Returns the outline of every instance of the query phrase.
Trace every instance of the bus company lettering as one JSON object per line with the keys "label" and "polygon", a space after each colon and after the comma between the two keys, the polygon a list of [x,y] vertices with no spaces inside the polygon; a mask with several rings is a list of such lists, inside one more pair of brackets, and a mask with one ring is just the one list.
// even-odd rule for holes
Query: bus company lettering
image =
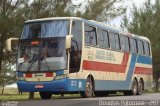
{"label": "bus company lettering", "polygon": [[97,49],[96,54],[96,59],[105,59],[105,51],[98,51]]}
{"label": "bus company lettering", "polygon": [[94,51],[88,51],[88,58],[89,60],[93,60],[94,58]]}
{"label": "bus company lettering", "polygon": [[115,58],[114,53],[108,52],[106,52],[106,60],[115,61],[116,61]]}

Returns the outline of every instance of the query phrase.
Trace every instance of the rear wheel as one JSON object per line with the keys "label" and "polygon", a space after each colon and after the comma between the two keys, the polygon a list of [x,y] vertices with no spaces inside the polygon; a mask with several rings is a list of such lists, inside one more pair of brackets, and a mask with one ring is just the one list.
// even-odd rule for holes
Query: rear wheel
{"label": "rear wheel", "polygon": [[131,91],[124,91],[124,95],[137,95],[138,93],[138,85],[136,80],[134,79],[132,82],[132,84]]}
{"label": "rear wheel", "polygon": [[143,94],[144,90],[144,87],[142,79],[141,79],[138,84],[138,95],[139,95]]}
{"label": "rear wheel", "polygon": [[50,99],[52,97],[52,93],[50,92],[38,92],[40,93],[40,97],[43,99]]}
{"label": "rear wheel", "polygon": [[92,77],[88,77],[86,80],[85,89],[85,91],[80,92],[81,96],[85,98],[88,98],[93,96],[94,86],[93,87],[93,82],[91,78]]}

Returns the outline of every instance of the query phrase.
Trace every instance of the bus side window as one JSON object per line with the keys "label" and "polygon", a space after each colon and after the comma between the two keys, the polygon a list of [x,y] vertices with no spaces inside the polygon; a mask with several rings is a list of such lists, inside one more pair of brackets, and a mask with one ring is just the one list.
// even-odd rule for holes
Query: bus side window
{"label": "bus side window", "polygon": [[125,42],[125,49],[128,53],[130,51],[129,48],[130,48],[129,39],[126,35],[124,38]]}
{"label": "bus side window", "polygon": [[120,43],[119,34],[114,34],[115,38],[115,46],[116,48],[114,49],[119,50],[120,50]]}
{"label": "bus side window", "polygon": [[144,42],[144,48],[145,54],[146,56],[150,56],[150,48],[149,43],[144,41],[143,44]]}
{"label": "bus side window", "polygon": [[89,26],[85,25],[85,43],[93,46],[96,46],[97,44],[96,30],[96,28],[94,27]]}
{"label": "bus side window", "polygon": [[137,40],[138,42],[138,53],[142,55],[144,54],[143,45],[143,44],[141,40]]}
{"label": "bus side window", "polygon": [[138,53],[137,50],[137,43],[136,39],[130,38],[130,42],[131,52],[134,53]]}
{"label": "bus side window", "polygon": [[105,48],[109,48],[109,43],[108,32],[100,29],[97,30],[98,41],[99,47]]}
{"label": "bus side window", "polygon": [[122,51],[129,52],[129,38],[125,36],[121,35],[120,37],[121,49]]}
{"label": "bus side window", "polygon": [[111,49],[115,50],[116,48],[116,43],[114,33],[110,32],[109,33],[110,45]]}

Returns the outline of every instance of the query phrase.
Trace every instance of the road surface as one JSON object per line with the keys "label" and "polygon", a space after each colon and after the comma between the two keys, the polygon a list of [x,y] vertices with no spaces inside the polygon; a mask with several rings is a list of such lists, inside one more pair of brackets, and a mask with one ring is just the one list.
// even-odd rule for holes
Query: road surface
{"label": "road surface", "polygon": [[17,101],[9,101],[1,102],[0,105],[5,106],[160,106],[160,93],[156,93],[148,94],[146,92],[146,94],[134,96],[113,96],[103,97],[85,98],[76,98],[64,99],[60,99],[42,100],[35,100]]}

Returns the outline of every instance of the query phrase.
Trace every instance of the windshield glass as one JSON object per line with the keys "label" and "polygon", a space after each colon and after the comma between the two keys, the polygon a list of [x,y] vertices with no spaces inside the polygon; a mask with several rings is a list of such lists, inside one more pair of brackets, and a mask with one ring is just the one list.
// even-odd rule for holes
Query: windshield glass
{"label": "windshield glass", "polygon": [[69,21],[65,20],[58,20],[56,21],[49,21],[41,22],[27,23],[25,24],[21,35],[21,39],[31,39],[42,38],[57,37],[63,37],[67,35],[69,31]]}
{"label": "windshield glass", "polygon": [[67,59],[65,48],[65,39],[64,37],[60,37],[58,38],[42,39],[37,41],[25,40],[21,40],[20,43],[18,63],[18,71],[52,71],[57,70],[66,69]]}

